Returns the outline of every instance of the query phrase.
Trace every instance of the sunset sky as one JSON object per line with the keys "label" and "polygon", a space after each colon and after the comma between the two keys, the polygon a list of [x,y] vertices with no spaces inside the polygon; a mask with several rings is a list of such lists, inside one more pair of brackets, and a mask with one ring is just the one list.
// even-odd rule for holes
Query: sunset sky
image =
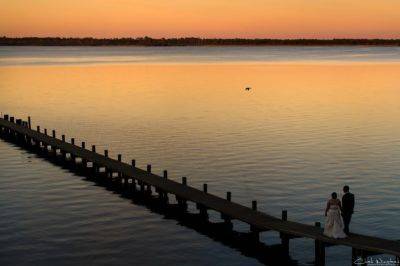
{"label": "sunset sky", "polygon": [[142,36],[161,37],[180,37],[185,36],[208,37],[283,38],[400,38],[400,0],[394,0],[112,0],[0,0],[0,35],[12,37],[30,36],[107,37],[138,37]]}

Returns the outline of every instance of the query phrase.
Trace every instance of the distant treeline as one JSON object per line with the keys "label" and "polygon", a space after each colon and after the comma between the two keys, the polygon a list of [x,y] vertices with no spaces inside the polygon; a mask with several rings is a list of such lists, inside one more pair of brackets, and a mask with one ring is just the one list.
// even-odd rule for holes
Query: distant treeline
{"label": "distant treeline", "polygon": [[0,45],[13,46],[92,46],[205,46],[210,45],[214,46],[221,45],[253,45],[257,46],[276,45],[286,45],[313,46],[336,45],[372,45],[395,46],[400,46],[400,39],[238,39],[214,39],[192,38],[167,38],[155,39],[150,37],[130,38],[96,39],[98,38],[77,38],[43,37],[28,37],[18,38],[0,37]]}

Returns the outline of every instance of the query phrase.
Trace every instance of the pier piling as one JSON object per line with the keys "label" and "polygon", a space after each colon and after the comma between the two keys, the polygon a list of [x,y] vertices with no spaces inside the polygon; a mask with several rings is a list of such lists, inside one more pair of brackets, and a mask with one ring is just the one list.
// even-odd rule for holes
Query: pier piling
{"label": "pier piling", "polygon": [[[289,254],[290,241],[290,237],[286,234],[284,233],[280,233],[281,242],[284,253],[288,256]],[[287,221],[288,216],[287,214],[287,210],[282,210],[281,216],[281,220],[283,221]]]}
{"label": "pier piling", "polygon": [[[119,170],[118,172],[118,180],[117,178],[118,185],[121,185],[122,180],[121,177],[122,179],[122,174]],[[122,154],[118,154],[117,158],[118,162],[122,162]]]}
{"label": "pier piling", "polygon": [[[70,153],[70,158],[73,165],[75,165],[76,161],[76,155],[75,157],[74,153]],[[75,138],[71,138],[71,145],[75,145]]]}
{"label": "pier piling", "polygon": [[[253,225],[250,225],[250,229],[252,237],[255,241],[259,241],[260,235],[260,229]],[[252,211],[257,211],[257,201],[253,200],[252,203]]]}
{"label": "pier piling", "polygon": [[[81,160],[82,158],[82,166],[84,169],[88,167],[87,166],[88,160],[86,158],[82,157]],[[81,142],[81,147],[82,149],[86,149],[86,144],[83,140],[83,142]]]}
{"label": "pier piling", "polygon": [[252,209],[253,211],[257,211],[257,201],[253,200],[252,203]]}
{"label": "pier piling", "polygon": [[151,164],[147,164],[147,173],[151,173]]}
{"label": "pier piling", "polygon": [[[318,266],[325,266],[325,245],[323,241],[316,239],[315,242],[315,265]],[[321,226],[321,223],[319,222],[315,222],[315,227],[319,228],[320,230]]]}
{"label": "pier piling", "polygon": [[[221,212],[221,219],[223,219],[226,226],[230,229],[234,228],[233,227],[232,221],[230,220],[232,220],[230,216],[225,214]],[[229,192],[226,192],[226,200],[229,202],[231,202],[231,192],[227,191]]]}
{"label": "pier piling", "polygon": [[205,184],[203,184],[203,191],[204,193],[208,193],[208,186],[205,182]]}

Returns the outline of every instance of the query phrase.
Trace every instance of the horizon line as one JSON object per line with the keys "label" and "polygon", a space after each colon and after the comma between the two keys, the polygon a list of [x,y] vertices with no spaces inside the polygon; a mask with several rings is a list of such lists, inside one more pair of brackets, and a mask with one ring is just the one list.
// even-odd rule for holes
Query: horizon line
{"label": "horizon line", "polygon": [[0,35],[2,39],[6,38],[7,39],[19,39],[34,38],[47,39],[51,38],[66,39],[87,39],[104,40],[127,39],[147,39],[160,40],[183,39],[190,39],[213,40],[279,40],[283,40],[287,41],[294,40],[315,40],[322,41],[345,40],[382,40],[386,41],[388,40],[395,41],[399,41],[400,37],[396,38],[342,38],[338,37],[332,38],[281,38],[259,37],[255,38],[239,37],[206,37],[190,36],[168,37],[152,37],[147,35],[141,36],[119,37],[99,37],[87,36],[83,37],[71,36],[21,36],[17,37],[2,35]]}

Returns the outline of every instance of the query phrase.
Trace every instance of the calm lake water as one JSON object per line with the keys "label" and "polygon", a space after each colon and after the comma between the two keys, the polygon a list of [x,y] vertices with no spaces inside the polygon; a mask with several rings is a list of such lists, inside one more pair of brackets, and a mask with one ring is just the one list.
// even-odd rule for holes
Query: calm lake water
{"label": "calm lake water", "polygon": [[[136,159],[138,166],[143,168],[150,162],[156,174],[167,168],[172,179],[180,180],[181,176],[187,176],[190,184],[199,188],[205,183],[209,183],[209,192],[223,197],[226,191],[232,191],[234,201],[247,205],[258,199],[260,210],[279,217],[282,209],[287,209],[291,220],[312,224],[316,221],[324,221],[324,206],[331,192],[340,192],[343,185],[348,183],[356,197],[356,208],[351,227],[353,231],[392,239],[400,239],[399,193],[400,181],[400,47],[194,47],[166,48],[117,47],[0,47],[0,111],[19,117],[32,116],[34,124],[90,144],[97,144],[98,150],[109,149],[112,157],[121,152],[124,160]],[[0,265],[133,265],[207,265],[260,265],[259,261],[222,244],[119,196],[33,155],[0,140]],[[291,240],[290,255],[303,266],[313,262],[313,241],[304,239]],[[327,252],[327,265],[344,265],[350,263],[351,249],[344,247],[330,247]],[[279,243],[279,235],[269,231],[260,236],[265,243]],[[235,228],[242,231],[249,230],[245,224],[235,223]]]}

